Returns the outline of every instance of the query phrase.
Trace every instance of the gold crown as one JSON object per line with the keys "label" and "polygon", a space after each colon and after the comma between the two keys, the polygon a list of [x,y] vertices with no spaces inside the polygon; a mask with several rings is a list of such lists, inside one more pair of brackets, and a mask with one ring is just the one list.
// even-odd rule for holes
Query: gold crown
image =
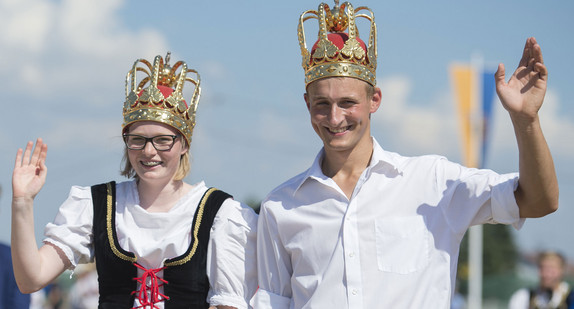
{"label": "gold crown", "polygon": [[[335,5],[332,11],[327,4],[321,3],[317,10],[309,10],[301,13],[298,29],[298,35],[301,52],[303,58],[302,65],[305,71],[305,85],[322,78],[335,76],[344,77],[352,77],[360,79],[374,86],[376,85],[377,48],[376,35],[376,26],[373,12],[368,8],[363,6],[356,9],[348,2],[344,2],[339,8],[339,1],[335,0]],[[307,48],[303,23],[309,19],[318,19],[319,23],[318,39],[311,53]],[[367,19],[370,23],[370,33],[368,45],[366,49],[359,37],[356,21],[359,17]],[[348,29],[348,38],[344,37],[340,48],[329,39],[329,34],[341,34]],[[364,10],[368,11],[368,13],[357,14]]]}
{"label": "gold crown", "polygon": [[[188,68],[185,62],[179,61],[171,67],[169,63],[171,53],[168,52],[164,62],[161,56],[156,56],[152,67],[149,61],[142,59],[136,60],[131,70],[126,75],[126,98],[123,110],[124,122],[122,126],[124,130],[131,124],[138,121],[154,121],[170,125],[179,131],[185,138],[189,146],[195,124],[195,116],[201,92],[200,85],[200,77],[197,71]],[[186,81],[191,82],[195,87],[188,107],[183,97],[183,86]],[[136,72],[143,72],[145,76],[138,84],[136,76]],[[189,72],[196,74],[196,80],[186,76]]]}

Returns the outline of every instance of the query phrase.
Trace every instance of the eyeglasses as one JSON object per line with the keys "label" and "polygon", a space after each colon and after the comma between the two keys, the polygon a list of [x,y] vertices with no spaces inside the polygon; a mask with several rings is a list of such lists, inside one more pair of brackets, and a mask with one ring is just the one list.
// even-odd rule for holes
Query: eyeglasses
{"label": "eyeglasses", "polygon": [[154,148],[158,151],[167,151],[171,150],[173,146],[178,135],[160,135],[152,137],[147,137],[139,135],[133,134],[124,134],[123,138],[127,148],[131,150],[140,150],[144,149],[148,142],[151,142]]}

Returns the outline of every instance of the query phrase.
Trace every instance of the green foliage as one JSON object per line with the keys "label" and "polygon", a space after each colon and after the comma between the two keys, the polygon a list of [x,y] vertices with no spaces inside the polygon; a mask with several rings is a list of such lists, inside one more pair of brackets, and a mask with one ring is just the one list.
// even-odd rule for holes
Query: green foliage
{"label": "green foliage", "polygon": [[496,225],[485,225],[483,231],[484,248],[483,259],[483,270],[485,276],[497,275],[514,272],[518,258],[518,251],[515,244],[510,230],[511,226],[498,224]]}
{"label": "green foliage", "polygon": [[259,213],[260,208],[261,204],[262,201],[260,199],[253,197],[251,197],[247,199],[245,203],[246,204],[252,208],[256,213]]}
{"label": "green foliage", "polygon": [[[519,284],[514,283],[514,272],[519,258],[518,251],[511,233],[510,226],[497,224],[493,225],[488,224],[483,226],[483,298],[488,298],[507,299]],[[467,294],[468,284],[468,233],[462,240],[458,268],[458,277],[461,293]]]}

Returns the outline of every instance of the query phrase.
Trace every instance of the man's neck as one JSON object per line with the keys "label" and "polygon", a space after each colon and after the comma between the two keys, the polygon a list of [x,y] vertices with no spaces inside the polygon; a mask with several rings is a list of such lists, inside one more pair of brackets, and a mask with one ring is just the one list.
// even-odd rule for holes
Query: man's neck
{"label": "man's neck", "polygon": [[321,169],[325,175],[333,179],[349,199],[350,199],[359,178],[370,162],[373,151],[373,144],[371,139],[369,139],[369,143],[365,143],[364,147],[357,147],[350,151],[336,151],[325,148],[324,156],[321,165]]}

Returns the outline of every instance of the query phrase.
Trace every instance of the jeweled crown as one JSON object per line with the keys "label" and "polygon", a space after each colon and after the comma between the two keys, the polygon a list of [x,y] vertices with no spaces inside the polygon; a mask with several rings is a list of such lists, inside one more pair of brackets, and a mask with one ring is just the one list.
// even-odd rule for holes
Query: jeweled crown
{"label": "jeweled crown", "polygon": [[[374,86],[376,85],[377,48],[376,27],[373,12],[368,8],[363,6],[356,9],[348,2],[344,2],[339,8],[339,1],[335,0],[335,5],[332,10],[327,4],[321,3],[317,10],[309,10],[301,13],[298,29],[298,35],[301,52],[303,58],[302,65],[305,71],[305,85],[322,78],[337,76],[358,78]],[[319,24],[318,39],[310,52],[307,47],[303,23],[310,19],[317,19]],[[370,21],[370,33],[367,47],[359,37],[356,21],[357,18],[364,18]],[[362,13],[359,11],[367,11]]]}
{"label": "jeweled crown", "polygon": [[[170,53],[168,52],[165,60],[160,56],[155,57],[153,65],[145,59],[136,60],[131,70],[126,75],[126,98],[123,110],[124,122],[122,126],[124,131],[131,124],[138,121],[154,121],[170,125],[179,131],[185,138],[189,146],[195,124],[195,116],[201,92],[200,85],[200,77],[197,71],[188,68],[185,62],[179,61],[172,66],[169,65]],[[188,107],[183,97],[183,86],[186,81],[194,85],[193,93]],[[142,72],[144,76],[138,84],[136,75],[138,72]],[[188,73],[195,73],[195,79],[187,76]]]}

